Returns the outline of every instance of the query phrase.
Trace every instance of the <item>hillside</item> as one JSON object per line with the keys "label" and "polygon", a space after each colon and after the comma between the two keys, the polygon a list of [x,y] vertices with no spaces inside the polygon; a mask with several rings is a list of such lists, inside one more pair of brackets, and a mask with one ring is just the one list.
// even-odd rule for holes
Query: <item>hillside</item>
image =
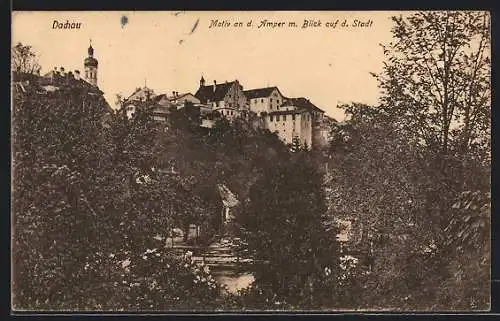
{"label": "hillside", "polygon": [[[216,184],[224,184],[242,201],[247,195],[250,187],[266,167],[289,157],[289,152],[274,134],[249,128],[238,122],[232,125],[220,120],[211,130],[204,130],[184,111],[173,112],[167,123],[157,123],[145,112],[130,120],[120,113],[109,113],[109,107],[99,90],[72,83],[62,83],[55,89],[33,79],[19,79],[13,85],[13,163],[14,259],[18,262],[14,282],[19,306],[33,306],[34,302],[48,300],[48,305],[54,307],[61,303],[71,304],[82,291],[96,292],[90,288],[82,289],[83,280],[89,277],[86,266],[99,262],[104,253],[127,255],[138,254],[146,248],[159,245],[152,237],[166,234],[171,228],[192,223],[210,225],[220,212],[221,201]],[[96,265],[93,272],[96,282],[107,275]],[[58,273],[56,280],[46,273]]]}

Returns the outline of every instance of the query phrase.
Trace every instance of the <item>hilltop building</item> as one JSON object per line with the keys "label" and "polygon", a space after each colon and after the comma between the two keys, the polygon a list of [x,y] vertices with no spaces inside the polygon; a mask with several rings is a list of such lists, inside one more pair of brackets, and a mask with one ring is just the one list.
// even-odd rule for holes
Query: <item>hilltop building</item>
{"label": "hilltop building", "polygon": [[224,117],[230,120],[242,115],[247,109],[247,102],[246,97],[243,91],[243,86],[236,80],[219,84],[214,80],[213,85],[205,85],[205,80],[202,76],[200,80],[200,84],[199,88],[194,96],[200,101],[200,103],[211,107],[213,112],[217,112]]}
{"label": "hilltop building", "polygon": [[297,138],[301,145],[310,148],[312,147],[312,127],[311,116],[308,111],[301,109],[290,109],[288,110],[273,111],[264,116],[266,128],[272,132],[276,132],[279,137],[285,144],[290,145],[293,143],[293,139]]}
{"label": "hilltop building", "polygon": [[278,111],[280,106],[285,100],[285,98],[277,87],[268,87],[264,88],[260,88],[243,91],[247,99],[250,111],[254,112],[258,114],[263,112],[267,112]]}
{"label": "hilltop building", "polygon": [[145,86],[144,87],[135,88],[137,89],[127,98],[126,98],[123,104],[127,118],[131,119],[135,116],[139,108],[148,108],[152,112],[152,116],[154,120],[162,122],[166,121],[169,114],[174,106],[169,100],[165,98],[165,95],[156,95],[152,89]]}
{"label": "hilltop building", "polygon": [[[303,97],[293,98],[288,98],[275,86],[251,89],[243,91],[243,87],[237,80],[220,84],[214,81],[213,85],[206,85],[204,77],[201,77],[199,89],[194,96],[199,100],[201,105],[218,112],[221,116],[231,120],[245,112],[249,112],[255,114],[259,120],[257,126],[275,132],[285,144],[292,144],[293,140],[298,140],[302,146],[322,148],[327,145],[330,125],[332,119],[324,116],[324,111],[315,105],[308,99]],[[212,124],[213,120],[205,118],[202,121],[202,126],[208,127]]]}
{"label": "hilltop building", "polygon": [[245,91],[250,111],[254,112],[264,120],[263,124],[266,129],[277,134],[284,143],[291,145],[294,139],[298,139],[301,145],[311,148],[313,144],[313,121],[314,117],[321,117],[323,111],[304,98],[288,98],[283,95],[278,87],[264,87]]}
{"label": "hilltop building", "polygon": [[294,138],[297,137],[301,145],[307,146],[308,148],[317,147],[313,141],[314,133],[317,129],[316,122],[323,117],[324,111],[319,108],[309,101],[311,100],[302,97],[297,98],[289,98],[279,107],[280,111],[284,113],[282,117],[286,119],[289,112],[292,122],[286,121],[279,133],[287,144],[291,144]]}
{"label": "hilltop building", "polygon": [[122,108],[124,107],[127,118],[131,119],[135,116],[137,112],[139,107],[149,100],[153,100],[156,96],[153,90],[145,86],[141,88],[141,87],[136,88],[134,92],[128,97],[124,100]]}
{"label": "hilltop building", "polygon": [[166,121],[166,120],[172,109],[177,109],[184,108],[188,102],[196,106],[200,104],[200,100],[190,93],[179,94],[178,92],[173,91],[171,96],[164,94],[155,94],[154,90],[145,86],[144,87],[136,89],[129,97],[125,99],[124,106],[128,118],[131,119],[136,113],[138,107],[148,103],[148,107],[153,109],[153,119],[160,121]]}
{"label": "hilltop building", "polygon": [[314,148],[322,148],[328,145],[331,123],[336,120],[324,115],[324,111],[315,105],[308,99],[304,97],[292,98],[286,97],[276,86],[243,90],[243,86],[237,80],[220,83],[214,80],[213,84],[207,85],[203,75],[199,82],[199,87],[195,94],[172,91],[171,95],[164,94],[156,95],[149,87],[139,88],[126,100],[127,115],[131,118],[136,111],[138,102],[143,102],[150,98],[159,111],[155,117],[159,120],[164,119],[172,108],[179,109],[185,107],[188,103],[200,110],[201,122],[202,127],[211,128],[220,116],[231,121],[238,117],[250,120],[255,128],[264,128],[277,134],[284,144],[290,145],[298,141],[300,145],[309,149]]}
{"label": "hilltop building", "polygon": [[134,92],[125,100],[128,101],[146,101],[146,100],[154,98],[156,95],[153,89],[149,88],[146,86],[142,87],[140,87],[136,88]]}

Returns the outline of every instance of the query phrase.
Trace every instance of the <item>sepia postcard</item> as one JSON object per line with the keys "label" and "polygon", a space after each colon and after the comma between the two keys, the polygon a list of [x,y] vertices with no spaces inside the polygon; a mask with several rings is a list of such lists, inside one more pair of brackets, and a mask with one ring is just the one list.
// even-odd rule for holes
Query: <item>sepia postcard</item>
{"label": "sepia postcard", "polygon": [[444,312],[490,310],[491,260],[490,234],[491,172],[491,14],[481,11],[16,11],[12,13],[11,74],[12,147],[11,304],[12,312],[116,312],[166,313],[354,311]]}

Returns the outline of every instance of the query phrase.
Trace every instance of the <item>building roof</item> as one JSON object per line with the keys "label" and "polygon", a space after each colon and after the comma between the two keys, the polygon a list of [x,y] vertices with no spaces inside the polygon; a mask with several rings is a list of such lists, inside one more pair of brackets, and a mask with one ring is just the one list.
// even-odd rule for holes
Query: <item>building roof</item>
{"label": "building roof", "polygon": [[[238,86],[239,84],[235,81],[227,82],[213,85],[201,86],[200,87],[194,96],[200,100],[200,102],[205,103],[209,100],[212,101],[222,101],[232,86],[235,82]],[[215,85],[215,90],[213,89]]]}
{"label": "building roof", "polygon": [[90,66],[97,67],[98,65],[98,60],[93,57],[88,57],[84,59],[84,66]]}
{"label": "building roof", "polygon": [[155,95],[153,90],[145,86],[145,87],[140,88],[136,88],[136,90],[125,100],[127,101],[138,100],[142,98],[144,98],[149,94],[151,99],[157,98],[156,97],[156,95]]}
{"label": "building roof", "polygon": [[281,95],[281,93],[277,87],[275,86],[271,87],[261,88],[258,88],[244,91],[245,96],[249,99],[267,97],[269,97],[271,94],[275,89],[279,91]]}
{"label": "building roof", "polygon": [[98,87],[91,84],[81,78],[77,79],[74,77],[74,73],[71,71],[66,72],[63,76],[59,71],[55,70],[51,70],[41,77],[37,76],[36,75],[39,86],[57,85],[55,86],[62,85],[69,85],[87,89],[98,93],[103,95],[103,93]]}
{"label": "building roof", "polygon": [[168,98],[166,94],[157,94],[159,95],[155,95],[153,98],[153,101],[160,101],[162,98],[167,97],[168,100]]}
{"label": "building roof", "polygon": [[98,60],[93,57],[94,51],[93,47],[90,45],[88,49],[88,56],[84,61],[84,66],[92,66],[97,67],[98,65]]}
{"label": "building roof", "polygon": [[338,123],[338,121],[334,118],[327,115],[324,115],[323,122],[329,124],[334,123]]}
{"label": "building roof", "polygon": [[312,103],[309,99],[302,97],[298,97],[300,98],[290,98],[286,99],[284,103],[280,106],[293,106],[311,111],[321,112],[324,113],[324,111],[319,108]]}
{"label": "building roof", "polygon": [[188,92],[189,93],[183,93],[179,94],[176,96],[167,96],[167,99],[171,101],[174,101],[182,98],[189,95],[195,96],[193,95],[192,94]]}

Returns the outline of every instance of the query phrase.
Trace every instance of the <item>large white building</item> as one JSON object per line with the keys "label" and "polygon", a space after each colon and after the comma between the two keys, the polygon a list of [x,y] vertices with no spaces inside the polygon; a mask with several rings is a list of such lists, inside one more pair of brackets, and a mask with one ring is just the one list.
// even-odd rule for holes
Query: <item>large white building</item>
{"label": "large white building", "polygon": [[271,112],[264,116],[265,118],[265,126],[272,132],[276,132],[280,139],[287,145],[292,145],[294,139],[298,139],[301,146],[306,146],[311,149],[312,143],[312,119],[310,114],[308,111],[301,109],[288,109],[290,110],[276,111]]}
{"label": "large white building", "polygon": [[288,98],[284,96],[278,88],[274,87],[267,87],[248,90],[244,92],[247,98],[249,109],[264,119],[264,126],[269,130],[276,133],[285,144],[293,144],[294,139],[298,140],[302,146],[312,147],[313,143],[313,132],[315,120],[322,117],[323,111],[310,102],[307,98]]}
{"label": "large white building", "polygon": [[268,87],[262,88],[248,90],[244,91],[250,111],[254,112],[259,115],[263,112],[267,112],[267,113],[280,110],[280,106],[282,105],[285,100],[285,98],[277,87]]}
{"label": "large white building", "polygon": [[156,95],[153,90],[145,86],[142,88],[138,88],[127,98],[123,104],[127,118],[132,119],[136,114],[139,108],[148,108],[152,114],[154,120],[163,122],[167,120],[167,118],[171,111],[171,109],[177,106],[169,100],[165,94]]}
{"label": "large white building", "polygon": [[153,90],[145,86],[142,88],[138,87],[130,96],[126,98],[123,104],[123,108],[125,108],[126,116],[130,119],[136,115],[138,109],[142,102],[144,102],[155,97],[155,94]]}

